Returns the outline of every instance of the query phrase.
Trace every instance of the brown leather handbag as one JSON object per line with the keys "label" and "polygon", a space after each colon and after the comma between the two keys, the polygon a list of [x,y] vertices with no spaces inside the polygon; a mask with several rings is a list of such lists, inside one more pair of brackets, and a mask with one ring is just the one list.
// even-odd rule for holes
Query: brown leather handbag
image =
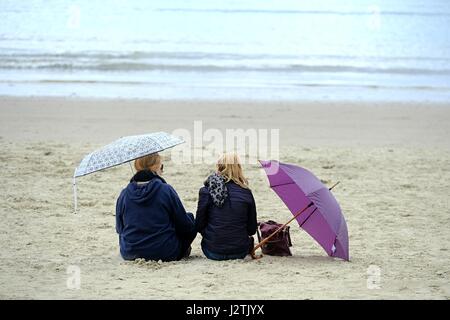
{"label": "brown leather handbag", "polygon": [[[292,256],[290,249],[292,245],[289,230],[290,226],[285,226],[261,247],[263,254],[277,256]],[[283,225],[276,222],[272,220],[266,222],[262,222],[258,223],[257,234],[259,243],[267,237],[283,226]]]}

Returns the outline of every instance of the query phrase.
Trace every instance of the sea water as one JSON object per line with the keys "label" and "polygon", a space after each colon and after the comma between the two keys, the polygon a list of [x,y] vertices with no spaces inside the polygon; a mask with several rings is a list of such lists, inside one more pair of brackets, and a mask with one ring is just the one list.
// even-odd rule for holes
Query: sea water
{"label": "sea water", "polygon": [[27,96],[66,96],[112,98],[141,98],[170,100],[185,99],[230,100],[341,100],[450,101],[450,2],[446,0],[347,1],[219,0],[199,1],[157,0],[153,1],[131,0],[122,1],[74,0],[0,0],[0,95]]}

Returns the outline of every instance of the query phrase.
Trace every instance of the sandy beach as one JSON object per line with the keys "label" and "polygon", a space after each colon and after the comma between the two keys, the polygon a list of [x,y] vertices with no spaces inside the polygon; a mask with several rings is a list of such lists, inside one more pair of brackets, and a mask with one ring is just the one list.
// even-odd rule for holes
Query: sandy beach
{"label": "sandy beach", "polygon": [[[183,101],[112,100],[65,98],[22,98],[0,97],[0,179],[0,230],[0,299],[96,299],[341,299],[450,299],[450,293],[450,229],[450,104],[337,103],[283,102],[278,103]],[[329,258],[318,244],[293,222],[291,229],[293,256],[284,258],[266,256],[257,262],[251,260],[218,262],[207,260],[200,250],[200,235],[194,242],[191,257],[184,261],[165,263],[139,261],[125,262],[120,258],[115,223],[115,200],[130,178],[130,168],[126,165],[90,175],[78,180],[79,213],[73,214],[72,174],[84,155],[121,136],[158,131],[171,132],[179,128],[193,130],[194,121],[202,121],[204,129],[213,128],[223,131],[229,128],[280,129],[280,160],[308,168],[329,185],[337,181],[342,182],[333,192],[340,204],[348,224],[350,241],[350,263]],[[207,164],[184,165],[165,159],[165,178],[178,192],[187,210],[195,213],[199,189],[212,166]],[[257,165],[246,165],[245,170],[255,197],[259,220],[287,221],[293,216],[269,187],[267,179]],[[80,268],[81,283],[78,290],[67,285],[71,265]]]}

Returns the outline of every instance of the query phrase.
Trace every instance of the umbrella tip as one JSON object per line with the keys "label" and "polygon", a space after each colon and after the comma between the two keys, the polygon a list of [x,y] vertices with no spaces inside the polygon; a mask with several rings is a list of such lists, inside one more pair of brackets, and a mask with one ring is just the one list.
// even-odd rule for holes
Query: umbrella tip
{"label": "umbrella tip", "polygon": [[274,160],[264,160],[258,159],[258,162],[260,162],[260,164],[264,167],[270,166],[271,164]]}

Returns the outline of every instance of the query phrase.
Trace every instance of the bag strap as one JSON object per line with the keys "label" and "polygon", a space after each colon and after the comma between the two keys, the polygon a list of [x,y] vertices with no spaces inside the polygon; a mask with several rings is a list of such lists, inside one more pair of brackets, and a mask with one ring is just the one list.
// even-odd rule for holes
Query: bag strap
{"label": "bag strap", "polygon": [[258,242],[261,242],[261,236],[259,228],[260,228],[260,223],[257,223],[257,232]]}
{"label": "bag strap", "polygon": [[290,234],[289,230],[290,228],[290,226],[286,226],[285,230],[287,234],[287,238],[289,247],[293,246],[292,245]]}

